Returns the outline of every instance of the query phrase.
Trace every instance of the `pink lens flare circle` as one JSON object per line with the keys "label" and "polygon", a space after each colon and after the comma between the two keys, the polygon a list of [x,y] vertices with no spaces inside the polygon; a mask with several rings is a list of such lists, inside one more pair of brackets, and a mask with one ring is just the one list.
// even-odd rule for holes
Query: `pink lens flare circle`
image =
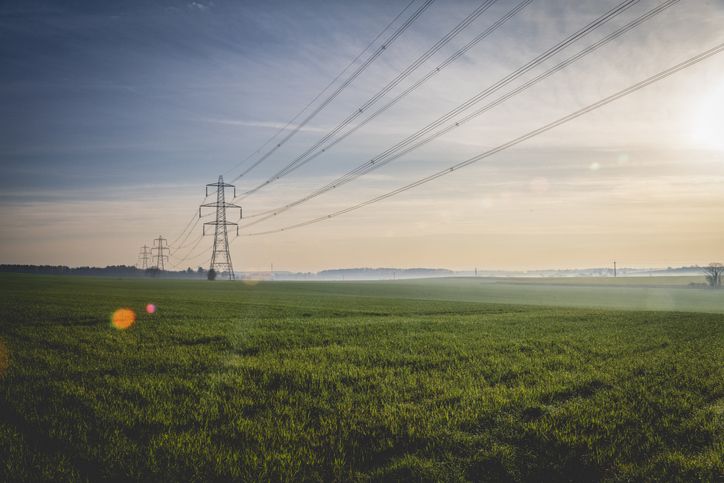
{"label": "pink lens flare circle", "polygon": [[149,314],[154,314],[156,311],[156,306],[153,304],[150,303],[146,305],[146,312]]}

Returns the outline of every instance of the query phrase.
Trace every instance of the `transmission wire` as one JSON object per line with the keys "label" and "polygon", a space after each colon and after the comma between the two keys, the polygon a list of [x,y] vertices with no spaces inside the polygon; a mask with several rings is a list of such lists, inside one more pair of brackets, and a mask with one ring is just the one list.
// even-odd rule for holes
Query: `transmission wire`
{"label": "transmission wire", "polygon": [[423,4],[400,26],[393,33],[381,46],[377,48],[373,54],[367,59],[339,86],[319,105],[299,123],[292,129],[274,146],[240,174],[232,180],[232,183],[237,181],[247,174],[263,162],[292,137],[324,108],[330,103],[348,86],[375,60],[431,5],[434,0],[425,0]]}
{"label": "transmission wire", "polygon": [[[303,197],[280,207],[247,216],[246,218],[262,217],[259,219],[241,226],[240,228],[247,228],[264,221],[327,192],[337,188],[389,163],[445,134],[498,105],[585,56],[607,43],[622,35],[680,0],[669,0],[648,12],[599,41],[589,46],[526,83],[474,112],[462,118],[430,136],[395,154],[392,148],[387,150],[388,156],[380,155],[350,171],[335,180]],[[488,95],[496,90],[486,89]],[[520,76],[521,74],[513,78],[508,77],[511,81]],[[408,144],[403,141],[397,145]],[[414,134],[410,137],[420,137]],[[505,85],[499,83],[501,88]]]}
{"label": "transmission wire", "polygon": [[259,153],[271,142],[279,136],[283,132],[289,128],[294,122],[300,116],[310,107],[326,92],[338,81],[340,77],[346,73],[377,41],[409,8],[416,0],[411,0],[387,25],[383,30],[379,32],[375,38],[367,44],[365,48],[341,71],[305,106],[271,137],[257,149],[241,161],[224,173],[224,175],[227,175],[247,162],[251,158]]}
{"label": "transmission wire", "polygon": [[246,234],[240,236],[258,236],[282,232],[316,223],[339,216],[394,196],[434,180],[477,162],[541,134],[577,118],[648,86],[724,51],[724,42],[712,48],[628,87],[585,107],[514,139],[450,167],[386,193],[329,214],[324,216],[276,229]]}
{"label": "transmission wire", "polygon": [[364,113],[421,66],[431,57],[464,30],[490,7],[497,0],[486,0],[461,21],[425,52],[416,59],[370,98],[351,113],[334,128],[326,134],[314,144],[276,173],[259,185],[241,194],[237,199],[243,199],[284,176],[301,163],[312,154],[323,144]]}

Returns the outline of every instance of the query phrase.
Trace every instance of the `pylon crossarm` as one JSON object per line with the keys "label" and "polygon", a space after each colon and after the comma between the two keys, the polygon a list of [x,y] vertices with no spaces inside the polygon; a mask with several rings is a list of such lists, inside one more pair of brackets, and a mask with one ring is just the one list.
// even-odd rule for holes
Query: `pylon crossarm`
{"label": "pylon crossarm", "polygon": [[228,208],[237,208],[241,209],[241,206],[233,203],[226,202],[218,203],[220,202],[217,202],[213,203],[209,203],[200,205],[200,208],[206,207],[211,208],[217,208],[221,207]]}
{"label": "pylon crossarm", "polygon": [[215,226],[233,225],[237,225],[237,223],[236,222],[224,221],[211,221],[209,222],[205,222],[204,225]]}

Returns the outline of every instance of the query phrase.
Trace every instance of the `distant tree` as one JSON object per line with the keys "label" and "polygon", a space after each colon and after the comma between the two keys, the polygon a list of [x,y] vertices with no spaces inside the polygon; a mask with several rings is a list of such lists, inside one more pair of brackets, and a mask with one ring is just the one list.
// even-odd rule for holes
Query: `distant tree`
{"label": "distant tree", "polygon": [[207,273],[207,279],[211,281],[215,280],[217,275],[216,271],[212,268]]}
{"label": "distant tree", "polygon": [[724,264],[720,263],[710,263],[708,266],[703,268],[704,273],[705,272],[708,285],[712,288],[720,288],[722,283],[722,276],[724,273]]}
{"label": "distant tree", "polygon": [[146,274],[149,276],[153,277],[157,277],[160,275],[160,271],[157,267],[146,268]]}

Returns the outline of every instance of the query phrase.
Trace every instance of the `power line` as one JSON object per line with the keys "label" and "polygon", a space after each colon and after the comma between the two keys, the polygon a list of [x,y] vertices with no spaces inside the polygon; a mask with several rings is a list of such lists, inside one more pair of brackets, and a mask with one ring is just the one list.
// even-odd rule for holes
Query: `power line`
{"label": "power line", "polygon": [[431,123],[418,132],[407,138],[371,160],[371,164],[401,148],[455,116],[463,112],[491,93],[506,85],[516,79],[586,35],[634,5],[640,0],[625,0],[578,31],[530,61],[526,64],[499,81]]}
{"label": "power line", "polygon": [[239,199],[243,199],[262,188],[279,179],[289,172],[313,153],[323,144],[364,113],[382,98],[427,61],[431,57],[446,45],[486,11],[490,8],[496,0],[485,0],[439,40],[410,64],[365,102],[351,113],[333,129],[327,133],[314,144],[284,167],[261,184],[243,193]]}
{"label": "power line", "polygon": [[237,208],[240,210],[239,219],[241,219],[241,207],[236,204],[225,202],[225,192],[226,188],[233,188],[236,195],[235,186],[223,182],[223,176],[219,175],[217,183],[207,184],[206,187],[208,197],[208,187],[216,187],[217,199],[215,203],[202,204],[199,208],[199,215],[200,217],[202,208],[214,208],[216,213],[215,221],[203,223],[203,235],[205,235],[206,226],[214,226],[214,240],[211,258],[211,262],[209,270],[215,270],[218,274],[227,273],[230,280],[235,280],[229,247],[227,226],[236,226],[238,236],[238,223],[227,221],[226,210],[232,208]]}
{"label": "power line", "polygon": [[[174,249],[177,252],[184,249],[188,246],[187,241],[190,236],[194,231],[194,230],[198,225],[201,220],[197,213],[195,221],[191,228],[186,235],[179,245],[171,245]],[[191,242],[192,244],[195,240]]]}
{"label": "power line", "polygon": [[365,48],[341,71],[306,105],[270,138],[258,148],[241,161],[224,173],[224,175],[227,175],[244,164],[250,159],[261,152],[265,147],[275,139],[283,132],[287,130],[294,122],[342,77],[379,39],[384,33],[388,31],[411,6],[416,0],[411,0],[377,35],[373,40],[369,42]]}
{"label": "power line", "polygon": [[724,51],[724,42],[714,47],[639,82],[585,107],[514,139],[450,167],[386,193],[318,218],[276,229],[253,233],[248,233],[242,236],[257,236],[282,232],[316,223],[339,216],[391,197],[429,182],[477,162],[532,138],[608,104],[694,65],[708,58]]}
{"label": "power line", "polygon": [[[181,245],[183,245],[188,238],[193,229],[198,223],[198,214],[195,210],[194,213],[190,220],[187,223],[182,231],[169,245],[171,247],[175,249],[179,249],[183,247],[181,246],[176,246],[176,243],[185,235],[184,241],[181,242]],[[201,203],[204,203],[208,197],[208,195],[202,199]],[[196,222],[192,228],[191,225],[195,220]]]}
{"label": "power line", "polygon": [[[199,242],[199,241],[203,236],[203,234],[199,234],[198,236],[188,243],[177,248],[176,249],[177,252],[186,249],[187,253],[191,251],[196,247]],[[194,226],[194,228],[196,227],[198,223]],[[188,248],[191,247],[190,249]]]}
{"label": "power line", "polygon": [[170,245],[173,246],[181,239],[189,228],[192,222],[197,218],[198,215],[195,211],[194,214],[190,220],[188,221],[183,230],[174,240]]}
{"label": "power line", "polygon": [[[173,248],[176,254],[185,249],[191,246],[191,249],[187,251],[187,253],[194,250],[195,248],[201,240],[203,236],[202,234],[193,240],[187,243],[189,238],[202,219],[213,215],[210,213],[199,217],[199,212],[195,212],[194,215],[181,233],[172,244],[169,245],[169,248]],[[172,267],[177,268],[179,264],[183,262],[186,258],[179,258],[175,263],[171,263]],[[202,199],[202,205],[208,197],[208,195]],[[181,240],[179,246],[175,243]]]}
{"label": "power line", "polygon": [[[303,203],[350,182],[372,171],[380,168],[462,125],[530,87],[622,35],[680,0],[669,0],[615,31],[604,38],[587,47],[548,70],[474,112],[456,121],[439,131],[409,146],[410,139],[415,140],[420,139],[422,131],[431,131],[428,127],[433,124],[438,125],[443,123],[435,121],[372,159],[353,169],[324,186],[301,198],[280,207],[247,216],[247,218],[260,218],[244,225],[240,228],[247,228],[262,222]],[[514,76],[510,74],[504,78],[505,82],[500,81],[487,88],[483,92],[485,96],[477,95],[473,97],[481,100],[508,84],[528,71],[527,67],[535,61],[541,62],[547,58],[540,56],[513,72],[523,72]],[[568,38],[549,50],[549,52],[567,43]],[[405,150],[399,151],[399,147],[407,146]]]}
{"label": "power line", "polygon": [[[204,238],[203,235],[198,238],[198,240],[190,250],[186,256],[176,261],[176,263],[171,265],[175,268],[179,267],[182,263],[193,260],[197,259],[201,256],[208,253],[208,248],[203,248],[203,250],[197,252],[193,252]],[[206,265],[206,261],[202,265]]]}
{"label": "power line", "polygon": [[[176,258],[176,254],[185,249],[186,249],[187,256],[178,258],[175,263],[171,263],[172,268],[176,268],[187,259],[189,259],[188,254],[192,252],[199,244],[203,238],[203,234],[199,234],[199,236],[191,241],[187,242],[189,238],[202,219],[212,216],[214,213],[210,213],[200,216],[196,213],[193,219],[195,219],[195,223],[191,227],[182,241],[180,245],[176,246],[170,245],[169,247],[175,250],[174,258]],[[202,202],[206,200],[205,197]]]}
{"label": "power line", "polygon": [[146,245],[141,247],[138,258],[138,262],[137,264],[139,269],[144,270],[149,269],[149,263],[148,263],[151,259],[151,254],[150,247]]}
{"label": "power line", "polygon": [[231,181],[234,182],[238,180],[263,162],[292,137],[324,108],[329,104],[347,87],[398,38],[435,0],[425,0],[423,4],[401,25],[395,30],[391,36],[387,38],[381,46],[376,49],[372,55],[368,58],[340,85],[321,103],[317,107],[292,129],[281,140],[238,176]]}
{"label": "power line", "polygon": [[155,269],[159,271],[165,271],[164,261],[168,261],[168,255],[165,253],[170,252],[166,239],[165,239],[160,234],[158,238],[153,240],[153,246],[151,250],[156,252],[154,256],[156,260]]}
{"label": "power line", "polygon": [[[320,97],[353,65],[357,62],[362,55],[367,52],[382,35],[390,29],[399,19],[417,0],[411,0],[394,18],[347,66],[294,117],[271,138],[255,151],[229,171],[231,171],[244,163],[249,159],[258,153],[270,142],[274,139],[282,132],[288,129],[289,126]],[[182,231],[169,246],[173,246],[186,234],[182,246],[188,238],[188,237],[200,220],[198,213],[194,212],[194,214],[187,223]],[[195,221],[194,226],[189,231],[189,226]],[[428,5],[434,1],[429,0]],[[302,124],[296,128],[301,128]],[[183,246],[174,248],[183,248]],[[201,203],[206,200],[207,196]]]}
{"label": "power line", "polygon": [[[503,24],[513,17],[521,10],[530,4],[534,0],[524,0],[471,41],[434,68],[425,75],[387,103],[369,115],[364,119],[352,127],[346,132],[325,146],[297,164],[284,172],[283,177],[305,165],[322,154],[328,151],[333,147],[366,125],[380,115],[388,110],[405,97],[420,87],[429,80],[441,72],[447,66],[462,56],[475,45],[491,34]],[[251,217],[259,215],[252,215]]]}
{"label": "power line", "polygon": [[208,213],[199,217],[198,218],[198,213],[195,222],[182,241],[180,245],[176,246],[171,245],[169,246],[177,251],[182,250],[195,243],[196,239],[190,242],[186,242],[190,236],[201,221],[202,219],[207,218],[213,215],[213,213]]}
{"label": "power line", "polygon": [[203,254],[208,253],[208,248],[204,248],[203,250],[198,252],[194,252],[204,238],[203,233],[188,251],[187,255],[178,259],[173,265],[175,269],[183,263],[187,261],[196,259]]}

